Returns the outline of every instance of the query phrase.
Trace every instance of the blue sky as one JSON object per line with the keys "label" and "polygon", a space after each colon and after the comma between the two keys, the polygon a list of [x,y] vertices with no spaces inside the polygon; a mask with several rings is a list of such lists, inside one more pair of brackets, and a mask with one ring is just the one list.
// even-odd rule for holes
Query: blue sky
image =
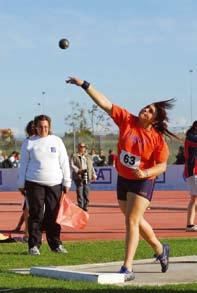
{"label": "blue sky", "polygon": [[[0,76],[1,83],[0,98],[1,103],[0,112],[0,128],[9,127],[13,129],[16,135],[22,134],[26,123],[42,111],[52,117],[54,133],[63,134],[67,129],[64,120],[71,110],[70,101],[79,102],[89,108],[92,103],[82,90],[73,86],[65,85],[64,80],[70,75],[74,75],[91,82],[113,102],[123,106],[135,114],[145,105],[151,102],[173,97],[177,99],[175,108],[170,112],[171,125],[183,126],[191,124],[191,93],[192,95],[192,112],[193,120],[197,118],[197,60],[197,1],[193,0],[112,0],[69,0],[34,0],[0,0],[0,35],[1,39],[0,48],[1,67]],[[66,37],[70,42],[70,47],[66,50],[58,49],[58,40]],[[193,72],[189,73],[192,68]]]}

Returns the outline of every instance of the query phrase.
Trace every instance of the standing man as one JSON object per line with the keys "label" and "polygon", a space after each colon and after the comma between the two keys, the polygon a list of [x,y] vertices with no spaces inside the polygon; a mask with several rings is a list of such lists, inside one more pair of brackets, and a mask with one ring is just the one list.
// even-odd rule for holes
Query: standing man
{"label": "standing man", "polygon": [[86,211],[89,209],[87,209],[89,201],[88,195],[89,195],[90,186],[90,182],[96,180],[96,175],[95,171],[93,167],[93,162],[91,157],[86,151],[86,145],[82,142],[78,144],[78,152],[72,156],[71,161],[71,165],[73,172],[72,176],[75,184],[76,186],[77,198],[78,206],[84,210]]}
{"label": "standing man", "polygon": [[109,149],[108,160],[108,166],[111,166],[115,167],[116,158],[117,158],[116,154],[114,153],[112,149]]}

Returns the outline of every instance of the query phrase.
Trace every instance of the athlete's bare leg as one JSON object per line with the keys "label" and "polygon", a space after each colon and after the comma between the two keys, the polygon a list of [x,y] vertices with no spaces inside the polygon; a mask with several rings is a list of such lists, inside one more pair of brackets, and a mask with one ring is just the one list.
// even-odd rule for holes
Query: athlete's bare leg
{"label": "athlete's bare leg", "polygon": [[129,269],[131,269],[131,266],[139,240],[139,233],[151,246],[157,255],[161,254],[163,250],[162,244],[160,242],[157,238],[152,228],[144,218],[143,215],[146,209],[149,205],[149,201],[141,196],[137,196],[131,193],[130,196],[128,194],[128,200],[126,201],[119,200],[119,206],[122,212],[125,216],[126,228],[126,249],[128,253],[126,251],[125,258],[125,266]]}
{"label": "athlete's bare leg", "polygon": [[129,192],[128,194],[127,192],[127,202],[125,214],[126,234],[125,244],[126,244],[125,252],[124,265],[125,266],[130,270],[132,270],[132,266],[134,257],[139,241],[139,225],[141,218],[149,204],[148,200],[142,197]]}
{"label": "athlete's bare leg", "polygon": [[142,239],[146,240],[153,249],[156,254],[157,255],[158,255],[162,254],[163,250],[163,247],[161,243],[157,237],[156,236],[150,224],[142,217],[140,223],[140,235],[144,238]]}

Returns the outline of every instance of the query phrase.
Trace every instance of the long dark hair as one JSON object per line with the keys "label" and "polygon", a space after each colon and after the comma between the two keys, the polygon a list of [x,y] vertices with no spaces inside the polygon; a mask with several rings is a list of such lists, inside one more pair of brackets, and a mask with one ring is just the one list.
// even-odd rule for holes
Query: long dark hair
{"label": "long dark hair", "polygon": [[174,105],[175,100],[173,97],[172,99],[160,101],[161,102],[155,102],[154,105],[157,110],[157,115],[154,122],[153,127],[159,132],[171,138],[173,137],[177,139],[181,139],[180,138],[170,131],[169,131],[167,123],[169,120],[166,109],[167,110],[172,109]]}

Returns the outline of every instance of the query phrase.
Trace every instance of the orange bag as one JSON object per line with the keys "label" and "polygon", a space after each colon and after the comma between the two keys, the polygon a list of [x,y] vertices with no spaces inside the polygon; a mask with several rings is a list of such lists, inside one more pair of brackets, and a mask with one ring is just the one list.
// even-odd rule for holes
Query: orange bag
{"label": "orange bag", "polygon": [[67,196],[62,196],[61,200],[60,201],[60,205],[56,221],[56,223],[74,228],[75,229],[83,229],[87,224],[89,218],[89,214],[85,211],[79,207],[74,204]]}

